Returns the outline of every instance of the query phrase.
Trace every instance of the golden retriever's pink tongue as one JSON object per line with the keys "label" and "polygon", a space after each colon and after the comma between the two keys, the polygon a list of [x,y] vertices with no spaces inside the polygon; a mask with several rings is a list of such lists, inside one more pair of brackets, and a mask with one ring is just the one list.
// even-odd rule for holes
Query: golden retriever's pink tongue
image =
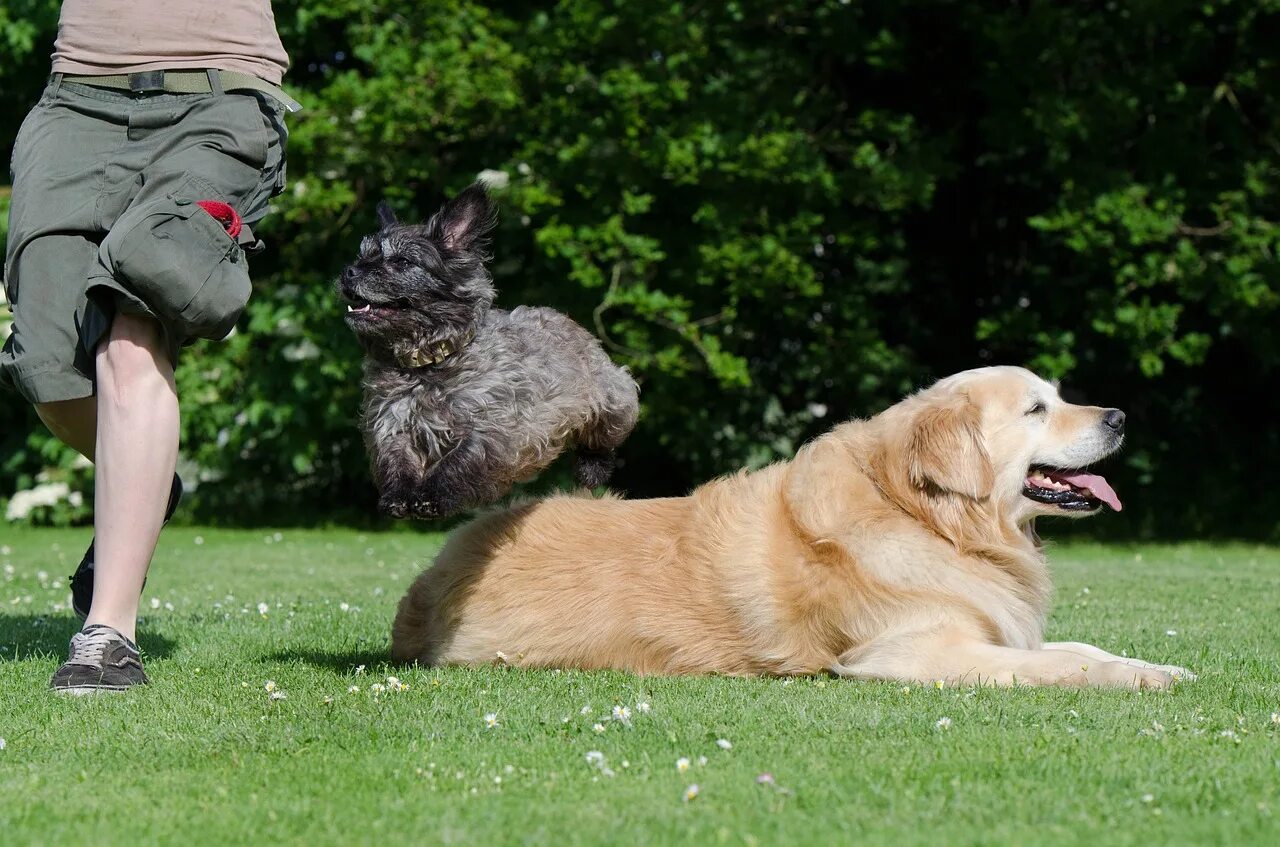
{"label": "golden retriever's pink tongue", "polygon": [[1116,512],[1122,511],[1122,505],[1115,491],[1102,476],[1080,472],[1078,473],[1054,473],[1055,477],[1077,488],[1089,490],[1093,497],[1105,503]]}

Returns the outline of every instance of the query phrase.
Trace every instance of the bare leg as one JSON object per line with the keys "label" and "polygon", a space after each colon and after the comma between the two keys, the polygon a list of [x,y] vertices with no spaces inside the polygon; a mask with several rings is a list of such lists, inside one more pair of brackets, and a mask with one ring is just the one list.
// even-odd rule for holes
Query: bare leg
{"label": "bare leg", "polygon": [[100,344],[95,358],[98,382],[97,409],[95,508],[95,579],[92,606],[86,625],[105,624],[134,640],[138,607],[143,582],[160,533],[177,456],[179,429],[179,411],[173,371],[159,326],[147,317],[117,315],[108,338]]}
{"label": "bare leg", "polygon": [[38,415],[55,437],[92,461],[95,454],[96,442],[96,399],[90,396],[71,400],[37,404],[35,408]]}

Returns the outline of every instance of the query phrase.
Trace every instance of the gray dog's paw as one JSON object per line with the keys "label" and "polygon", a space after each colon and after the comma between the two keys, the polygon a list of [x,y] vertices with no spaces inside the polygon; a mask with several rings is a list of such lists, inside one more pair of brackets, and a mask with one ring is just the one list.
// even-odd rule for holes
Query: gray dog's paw
{"label": "gray dog's paw", "polygon": [[426,499],[412,499],[408,504],[409,512],[410,516],[419,519],[429,519],[439,517],[443,514],[438,504]]}
{"label": "gray dog's paw", "polygon": [[402,519],[410,515],[410,502],[405,497],[395,493],[389,493],[381,496],[378,503],[378,508],[381,513],[393,518]]}

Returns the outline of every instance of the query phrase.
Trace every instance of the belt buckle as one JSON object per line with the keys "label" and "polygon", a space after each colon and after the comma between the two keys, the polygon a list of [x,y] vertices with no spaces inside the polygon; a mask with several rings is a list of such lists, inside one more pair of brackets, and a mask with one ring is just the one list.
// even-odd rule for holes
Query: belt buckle
{"label": "belt buckle", "polygon": [[129,90],[134,93],[142,93],[152,91],[164,91],[164,70],[153,70],[144,72],[137,72],[128,74]]}

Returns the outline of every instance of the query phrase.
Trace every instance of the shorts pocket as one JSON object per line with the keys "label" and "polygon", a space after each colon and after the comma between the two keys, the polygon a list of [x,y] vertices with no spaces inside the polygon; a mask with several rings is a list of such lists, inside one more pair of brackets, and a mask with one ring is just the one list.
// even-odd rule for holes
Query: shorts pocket
{"label": "shorts pocket", "polygon": [[250,298],[251,283],[243,250],[213,217],[195,203],[196,198],[176,192],[128,213],[131,220],[123,228],[119,221],[102,244],[102,259],[116,280],[163,319],[177,336],[221,339],[229,333]]}

